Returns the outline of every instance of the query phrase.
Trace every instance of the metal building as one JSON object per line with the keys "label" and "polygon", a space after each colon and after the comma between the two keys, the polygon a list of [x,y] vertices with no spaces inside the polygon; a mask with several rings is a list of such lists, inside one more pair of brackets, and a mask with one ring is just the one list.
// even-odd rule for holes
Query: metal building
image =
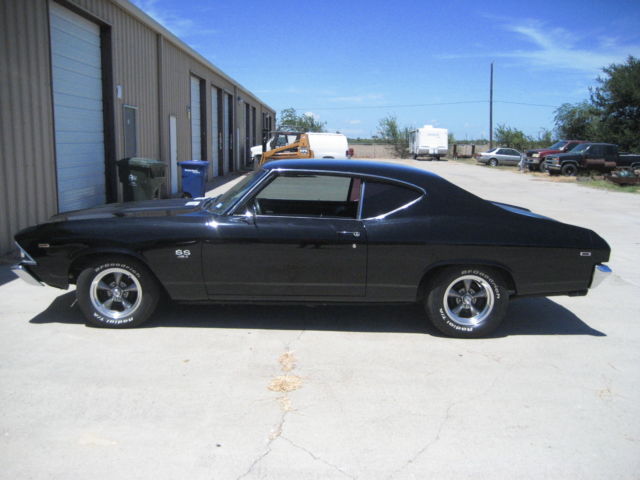
{"label": "metal building", "polygon": [[220,70],[127,0],[0,0],[0,255],[13,249],[12,237],[19,229],[46,220],[52,214],[122,200],[116,161],[133,155],[161,159],[167,166],[167,180],[162,193],[168,195],[181,191],[178,161],[201,158],[210,162],[209,177],[226,174],[245,165],[249,159],[249,147],[260,143],[263,129],[271,130],[276,113],[249,91]]}

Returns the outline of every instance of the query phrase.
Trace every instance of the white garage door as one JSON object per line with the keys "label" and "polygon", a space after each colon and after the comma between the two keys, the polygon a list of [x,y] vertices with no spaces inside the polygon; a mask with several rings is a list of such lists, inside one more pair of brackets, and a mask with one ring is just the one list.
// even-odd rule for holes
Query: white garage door
{"label": "white garage door", "polygon": [[105,203],[105,166],[100,37],[99,26],[53,2],[50,3],[51,49],[57,171],[58,201],[59,212],[95,206]]}
{"label": "white garage door", "polygon": [[192,154],[191,159],[196,160],[202,160],[202,142],[201,119],[201,107],[200,78],[191,75],[191,126],[192,148]]}

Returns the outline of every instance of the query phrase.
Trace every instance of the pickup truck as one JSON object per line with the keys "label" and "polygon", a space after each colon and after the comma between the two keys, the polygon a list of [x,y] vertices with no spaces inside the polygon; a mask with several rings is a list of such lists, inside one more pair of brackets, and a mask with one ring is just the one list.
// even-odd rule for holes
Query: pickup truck
{"label": "pickup truck", "polygon": [[625,167],[640,168],[640,155],[636,154],[622,153],[618,153],[618,145],[603,143],[582,143],[569,152],[560,154],[554,154],[547,156],[544,164],[546,169],[550,174],[559,173],[565,176],[575,176],[581,170],[596,170],[604,172],[613,170],[617,167]]}
{"label": "pickup truck", "polygon": [[544,162],[547,156],[557,153],[565,153],[570,151],[578,145],[584,143],[589,143],[582,140],[560,140],[547,148],[527,150],[525,153],[526,157],[525,164],[530,171],[534,171],[538,170],[544,173]]}

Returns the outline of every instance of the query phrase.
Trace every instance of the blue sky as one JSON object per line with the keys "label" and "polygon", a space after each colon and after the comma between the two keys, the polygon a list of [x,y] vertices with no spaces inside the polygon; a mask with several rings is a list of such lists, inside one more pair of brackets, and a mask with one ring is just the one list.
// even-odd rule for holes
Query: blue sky
{"label": "blue sky", "polygon": [[427,123],[449,129],[458,139],[488,137],[488,95],[490,62],[494,62],[494,125],[502,123],[536,136],[542,128],[553,128],[554,106],[586,100],[602,66],[624,62],[628,55],[640,56],[640,1],[588,1],[428,1],[398,0],[384,2],[316,0],[300,2],[169,0],[134,0],[135,4],[278,111],[290,107],[317,116],[331,130],[338,130],[354,138],[375,136],[379,119],[394,114],[402,126],[420,126]]}

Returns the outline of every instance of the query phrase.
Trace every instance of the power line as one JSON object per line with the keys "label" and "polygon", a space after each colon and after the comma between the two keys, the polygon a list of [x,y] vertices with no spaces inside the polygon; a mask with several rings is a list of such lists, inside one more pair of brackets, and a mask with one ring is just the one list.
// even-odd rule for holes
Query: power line
{"label": "power line", "polygon": [[[367,105],[336,107],[293,107],[297,110],[307,111],[328,110],[348,110],[371,109],[407,108],[435,106],[443,106],[467,104],[485,104],[489,102],[486,100],[472,100],[470,101],[444,102],[413,104],[381,105]],[[494,103],[508,104],[537,107],[557,108],[557,105],[541,104],[537,104],[531,103],[494,100]]]}

